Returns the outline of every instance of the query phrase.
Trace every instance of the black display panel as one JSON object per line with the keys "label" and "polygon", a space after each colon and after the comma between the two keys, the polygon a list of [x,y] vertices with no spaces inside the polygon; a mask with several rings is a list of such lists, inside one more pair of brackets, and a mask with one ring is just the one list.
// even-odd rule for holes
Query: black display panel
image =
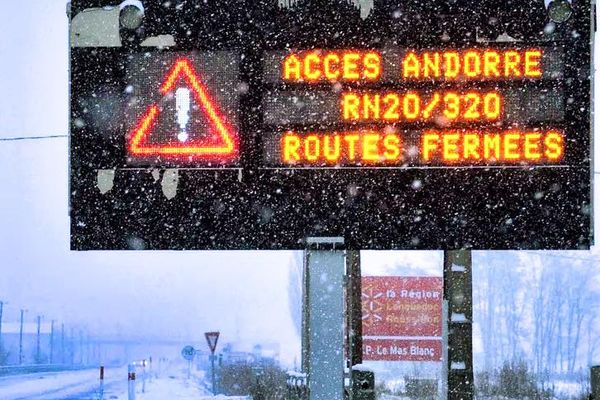
{"label": "black display panel", "polygon": [[[545,16],[539,30],[529,30],[522,34],[491,31],[466,7],[443,11],[428,10],[429,27],[418,36],[402,30],[380,28],[393,21],[383,4],[376,5],[365,19],[350,5],[331,1],[335,14],[319,14],[320,6],[309,1],[285,7],[272,3],[243,2],[234,7],[206,3],[196,8],[147,6],[143,31],[121,32],[122,47],[73,46],[71,50],[71,244],[73,249],[302,249],[309,236],[342,236],[350,249],[582,249],[591,246],[591,96],[590,5],[574,4],[571,19],[558,25]],[[172,35],[170,46],[146,46],[142,40],[151,35]],[[73,10],[110,5],[111,1],[73,1]],[[447,23],[450,10],[461,29]]]}

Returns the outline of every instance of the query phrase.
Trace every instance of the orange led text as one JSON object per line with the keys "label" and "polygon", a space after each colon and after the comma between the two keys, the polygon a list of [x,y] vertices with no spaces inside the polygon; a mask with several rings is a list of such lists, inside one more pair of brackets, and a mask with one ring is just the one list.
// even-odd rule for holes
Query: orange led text
{"label": "orange led text", "polygon": [[288,131],[281,139],[281,159],[286,164],[313,164],[317,165],[330,164],[374,164],[399,163],[402,159],[401,137],[393,132],[385,134],[373,131],[321,133],[302,134]]}
{"label": "orange led text", "polygon": [[381,75],[381,57],[379,53],[372,51],[363,52],[359,51],[325,51],[315,50],[310,52],[292,53],[286,56],[283,63],[283,79],[287,82],[305,82],[342,81],[376,81]]}
{"label": "orange led text", "polygon": [[423,133],[421,141],[421,160],[425,162],[437,161],[450,164],[455,163],[501,163],[506,164],[515,163],[558,162],[563,158],[565,142],[563,135],[559,132],[552,130],[544,132],[511,130],[501,132],[439,131],[431,130]]}
{"label": "orange led text", "polygon": [[465,93],[451,92],[437,92],[424,96],[417,92],[395,93],[397,92],[379,93],[374,92],[362,93],[350,92],[342,94],[341,107],[341,113],[344,120],[349,121],[385,121],[389,122],[404,121],[418,121],[429,120],[433,118],[441,118],[451,121],[472,121],[485,120],[492,121],[501,118],[503,106],[503,98],[498,92],[487,92],[483,93],[472,91]]}
{"label": "orange led text", "polygon": [[540,78],[543,72],[541,59],[543,55],[542,50],[538,49],[519,50],[511,49],[479,50],[474,49],[463,51],[450,50],[446,51],[431,51],[421,52],[409,51],[401,59],[401,74],[403,79],[432,79],[461,80],[499,79],[532,78]]}

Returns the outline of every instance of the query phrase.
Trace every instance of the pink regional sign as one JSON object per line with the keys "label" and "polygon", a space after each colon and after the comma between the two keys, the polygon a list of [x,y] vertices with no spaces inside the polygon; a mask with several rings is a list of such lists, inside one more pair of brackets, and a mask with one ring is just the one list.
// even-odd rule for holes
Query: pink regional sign
{"label": "pink regional sign", "polygon": [[363,336],[439,337],[442,333],[442,319],[443,279],[438,277],[362,277],[362,294]]}

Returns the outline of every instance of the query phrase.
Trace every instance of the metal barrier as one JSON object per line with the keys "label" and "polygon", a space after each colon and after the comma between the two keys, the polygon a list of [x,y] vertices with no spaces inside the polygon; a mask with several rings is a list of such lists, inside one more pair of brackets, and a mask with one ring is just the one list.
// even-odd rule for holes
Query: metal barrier
{"label": "metal barrier", "polygon": [[0,366],[0,376],[19,375],[32,374],[36,373],[51,372],[76,371],[81,370],[97,368],[97,366],[79,366],[57,365],[55,364],[51,365],[31,365],[9,366]]}

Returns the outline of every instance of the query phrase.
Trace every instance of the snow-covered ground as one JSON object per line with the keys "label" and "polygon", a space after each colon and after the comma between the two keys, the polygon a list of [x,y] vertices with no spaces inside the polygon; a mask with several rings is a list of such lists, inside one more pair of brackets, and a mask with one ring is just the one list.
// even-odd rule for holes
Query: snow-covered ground
{"label": "snow-covered ground", "polygon": [[[11,376],[0,378],[0,399],[5,400],[46,400],[61,399],[85,393],[95,393],[99,388],[100,382],[98,369],[93,369],[89,370],[32,374]],[[105,370],[105,387],[118,387],[123,379],[127,379],[127,368],[114,368]]]}
{"label": "snow-covered ground", "polygon": [[[46,373],[23,375],[0,378],[0,400],[100,400],[99,370],[88,370],[83,371],[58,373]],[[207,390],[201,374],[193,374],[189,380],[186,373],[182,370],[175,369],[171,371],[164,371],[158,376],[148,377],[143,387],[142,375],[138,372],[138,377],[135,388],[136,400],[203,400],[207,399],[216,400],[252,400],[246,397],[213,396]],[[114,368],[105,370],[105,387],[103,399],[108,400],[128,400],[127,385],[127,368]]]}
{"label": "snow-covered ground", "polygon": [[[188,400],[202,400],[209,399],[213,400],[217,399],[226,400],[251,400],[246,397],[230,397],[221,395],[213,396],[202,386],[200,382],[194,379],[187,380],[183,377],[168,376],[164,376],[147,383],[145,393],[142,393],[138,383],[136,393],[136,400],[163,400],[167,399]],[[114,398],[114,400],[128,400],[126,393]]]}

